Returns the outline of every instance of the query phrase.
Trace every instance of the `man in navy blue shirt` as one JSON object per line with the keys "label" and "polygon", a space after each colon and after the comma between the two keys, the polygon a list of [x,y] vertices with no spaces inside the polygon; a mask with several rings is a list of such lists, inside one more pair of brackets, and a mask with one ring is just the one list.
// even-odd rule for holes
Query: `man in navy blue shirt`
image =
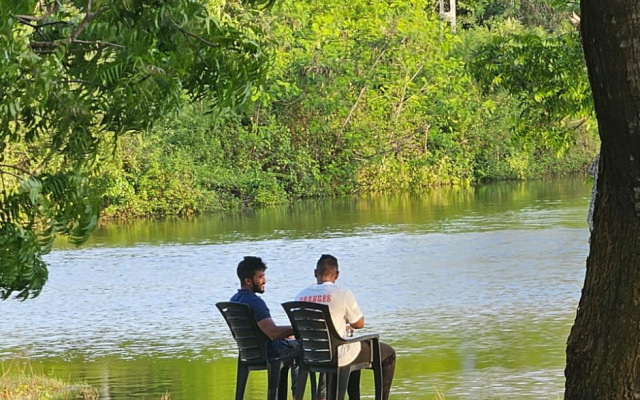
{"label": "man in navy blue shirt", "polygon": [[238,264],[237,273],[241,286],[237,293],[232,296],[230,300],[236,302],[244,303],[249,305],[253,311],[257,323],[260,328],[271,341],[269,344],[269,352],[272,357],[282,355],[280,352],[293,345],[287,340],[282,340],[291,337],[293,340],[293,331],[291,326],[280,326],[276,325],[264,300],[255,293],[263,294],[266,282],[265,271],[267,267],[260,257],[249,256],[245,256],[243,260]]}
{"label": "man in navy blue shirt", "polygon": [[[265,271],[267,268],[266,264],[258,257],[250,256],[245,256],[243,260],[238,264],[237,273],[241,286],[237,293],[232,296],[230,301],[238,302],[248,304],[253,311],[257,323],[259,327],[267,337],[271,340],[268,345],[268,353],[269,357],[275,357],[289,355],[294,355],[299,352],[299,345],[293,336],[293,331],[291,326],[282,326],[276,325],[271,316],[269,309],[263,299],[255,293],[264,293],[264,289],[266,282]],[[297,368],[292,368],[291,372],[292,378],[292,389],[294,394],[297,375]]]}

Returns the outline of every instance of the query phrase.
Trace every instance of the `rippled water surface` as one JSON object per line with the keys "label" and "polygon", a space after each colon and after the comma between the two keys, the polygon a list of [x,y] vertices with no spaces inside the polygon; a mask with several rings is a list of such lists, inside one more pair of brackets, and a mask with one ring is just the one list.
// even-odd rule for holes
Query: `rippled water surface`
{"label": "rippled water surface", "polygon": [[[47,257],[51,278],[40,297],[31,301],[0,301],[0,359],[5,367],[13,360],[29,359],[33,368],[74,381],[85,381],[101,390],[101,399],[157,399],[167,391],[173,399],[233,399],[236,351],[229,331],[213,304],[227,299],[238,289],[235,267],[243,255],[260,255],[268,264],[265,298],[277,323],[287,323],[280,305],[313,281],[313,267],[320,253],[336,254],[342,270],[338,283],[353,289],[366,316],[365,333],[376,332],[399,352],[392,399],[433,399],[442,394],[448,399],[558,399],[563,391],[564,347],[580,294],[588,248],[587,212],[591,183],[581,179],[565,179],[546,182],[488,185],[478,188],[437,190],[418,196],[395,196],[315,201],[283,207],[182,220],[111,225],[101,228],[87,244],[78,250],[61,244]],[[254,371],[251,375],[246,399],[264,399],[265,374]],[[365,374],[363,393],[371,398],[372,394]]]}

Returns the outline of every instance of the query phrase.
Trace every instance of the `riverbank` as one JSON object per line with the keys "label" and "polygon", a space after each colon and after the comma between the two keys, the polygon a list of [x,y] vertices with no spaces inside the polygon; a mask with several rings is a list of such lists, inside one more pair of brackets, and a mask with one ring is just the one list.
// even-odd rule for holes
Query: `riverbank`
{"label": "riverbank", "polygon": [[[13,360],[6,367],[4,363],[1,365],[0,384],[0,400],[9,400],[96,400],[100,398],[100,394],[98,389],[83,383],[71,382],[65,381],[59,378],[48,376],[42,372],[35,372],[29,362],[20,362]],[[160,397],[160,400],[171,400],[170,392],[167,392]]]}
{"label": "riverbank", "polygon": [[59,378],[48,376],[42,372],[35,372],[29,362],[13,360],[6,365],[3,362],[1,366],[0,383],[0,399],[5,400],[35,400],[52,399],[58,400],[77,399],[92,400],[100,398],[98,390],[84,384],[65,381]]}

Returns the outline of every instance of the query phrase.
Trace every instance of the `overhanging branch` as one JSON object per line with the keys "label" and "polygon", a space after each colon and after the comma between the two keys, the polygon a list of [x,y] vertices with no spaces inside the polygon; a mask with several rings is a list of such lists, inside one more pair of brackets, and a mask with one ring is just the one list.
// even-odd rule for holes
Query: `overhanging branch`
{"label": "overhanging branch", "polygon": [[208,41],[200,36],[197,35],[180,27],[175,21],[171,21],[174,26],[182,33],[186,36],[194,38],[203,43],[206,44],[211,47],[215,47],[214,43]]}

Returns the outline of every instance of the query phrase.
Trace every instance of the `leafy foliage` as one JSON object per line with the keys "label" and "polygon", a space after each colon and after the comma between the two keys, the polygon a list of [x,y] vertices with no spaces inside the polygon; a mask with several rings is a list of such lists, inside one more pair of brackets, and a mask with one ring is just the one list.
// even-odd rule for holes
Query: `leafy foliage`
{"label": "leafy foliage", "polygon": [[505,90],[517,99],[520,111],[517,119],[513,124],[515,133],[520,137],[529,139],[560,151],[565,150],[574,138],[578,128],[588,128],[594,121],[592,98],[577,31],[571,27],[557,33],[549,33],[539,28],[523,28],[517,24],[503,24],[488,41],[477,47],[469,63],[469,68],[472,74],[487,92]]}
{"label": "leafy foliage", "polygon": [[464,27],[491,26],[506,20],[516,20],[528,27],[542,27],[549,31],[554,31],[571,18],[572,14],[579,12],[579,2],[569,2],[562,0],[459,0],[457,3],[458,19]]}
{"label": "leafy foliage", "polygon": [[[38,293],[47,277],[43,258],[56,235],[63,235],[80,244],[92,230],[101,207],[108,216],[189,215],[232,207],[268,205],[303,198],[371,191],[409,190],[418,191],[436,185],[460,185],[491,179],[522,179],[556,171],[578,171],[588,163],[597,145],[591,125],[591,107],[577,33],[562,24],[574,10],[569,2],[538,0],[458,0],[459,28],[455,34],[438,20],[436,3],[424,0],[354,0],[349,2],[280,0],[266,15],[232,0],[212,0],[207,4],[190,0],[150,1],[28,1],[0,5],[0,69],[0,82],[6,90],[0,94],[0,170],[3,186],[0,233],[5,252],[0,260],[0,296],[7,298],[15,290],[22,299]],[[249,3],[262,8],[271,4],[258,1]]]}
{"label": "leafy foliage", "polygon": [[[250,96],[254,84],[263,78],[268,59],[254,30],[245,17],[241,26],[234,17],[238,4],[205,5],[201,2],[186,0],[158,1],[129,0],[125,1],[25,1],[0,3],[0,84],[4,89],[0,96],[0,175],[2,182],[0,202],[0,298],[7,298],[17,290],[19,299],[38,295],[47,278],[47,268],[41,257],[48,252],[56,235],[65,235],[74,243],[84,242],[95,226],[99,212],[100,196],[93,179],[105,158],[112,153],[121,135],[146,130],[157,120],[178,107],[186,100],[201,100],[219,109],[237,107]],[[255,0],[254,5],[269,5]]]}
{"label": "leafy foliage", "polygon": [[[597,140],[586,123],[574,129],[590,107],[589,97],[582,97],[585,82],[577,34],[555,25],[552,31],[529,28],[507,19],[520,11],[504,7],[483,25],[471,25],[454,34],[439,22],[433,2],[379,1],[355,0],[343,5],[327,0],[300,2],[282,0],[260,23],[273,47],[273,61],[264,85],[253,94],[252,108],[214,118],[201,103],[184,109],[178,117],[171,116],[138,141],[122,141],[121,162],[106,176],[108,215],[140,215],[189,214],[242,206],[262,206],[301,198],[347,194],[356,192],[401,190],[418,191],[436,185],[473,183],[490,179],[525,179],[555,172],[579,171],[591,161]],[[532,84],[515,86],[520,78],[542,86],[539,91],[550,92],[536,101]],[[507,33],[516,38],[513,50],[490,47],[504,42]],[[513,2],[486,2],[486,6],[508,5]],[[492,83],[497,74],[503,77],[500,85]],[[481,2],[466,2],[461,5],[479,6]],[[558,157],[559,149],[572,149]],[[185,192],[183,182],[194,187]],[[569,87],[573,95],[562,94]],[[517,68],[512,61],[520,56]]]}

